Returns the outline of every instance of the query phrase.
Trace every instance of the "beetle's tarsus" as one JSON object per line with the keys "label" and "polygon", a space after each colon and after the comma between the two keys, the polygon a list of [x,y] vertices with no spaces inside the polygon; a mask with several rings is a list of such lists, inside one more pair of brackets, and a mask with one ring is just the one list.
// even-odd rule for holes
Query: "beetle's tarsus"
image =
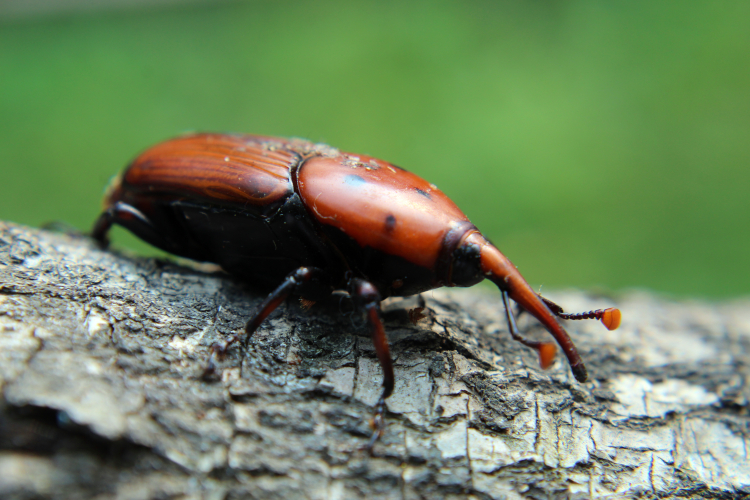
{"label": "beetle's tarsus", "polygon": [[373,433],[366,447],[367,451],[371,454],[373,453],[374,446],[384,433],[386,425],[385,416],[385,396],[381,395],[376,405],[376,409],[370,421],[370,426],[373,430]]}
{"label": "beetle's tarsus", "polygon": [[108,248],[110,243],[108,233],[113,223],[112,214],[110,208],[101,214],[97,219],[91,232],[91,236],[97,243],[100,249],[104,250]]}
{"label": "beetle's tarsus", "polygon": [[231,336],[226,340],[217,342],[212,345],[210,349],[211,353],[206,363],[202,376],[203,380],[210,380],[215,378],[218,370],[218,362],[224,358],[229,347],[231,345],[238,341],[239,338],[236,334]]}
{"label": "beetle's tarsus", "polygon": [[410,321],[413,325],[417,325],[419,321],[427,317],[427,315],[424,311],[426,307],[419,307],[408,310],[408,316]]}
{"label": "beetle's tarsus", "polygon": [[309,300],[303,297],[300,297],[300,304],[303,309],[308,310],[313,306],[314,306],[316,302],[312,300]]}
{"label": "beetle's tarsus", "polygon": [[[246,357],[248,343],[251,337],[267,317],[293,293],[300,294],[312,280],[322,274],[321,269],[310,267],[300,267],[288,275],[282,283],[273,291],[267,297],[258,307],[257,311],[246,324],[244,337],[241,343],[241,360]],[[217,369],[217,361],[223,358],[231,345],[240,341],[240,337],[235,334],[224,341],[214,343],[211,348],[211,353],[204,372],[204,378],[213,376]],[[240,377],[242,377],[244,362],[240,364]]]}

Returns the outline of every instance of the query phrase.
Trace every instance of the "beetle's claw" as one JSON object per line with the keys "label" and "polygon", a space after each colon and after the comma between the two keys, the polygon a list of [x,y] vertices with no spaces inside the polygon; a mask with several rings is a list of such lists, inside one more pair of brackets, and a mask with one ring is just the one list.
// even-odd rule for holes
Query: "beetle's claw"
{"label": "beetle's claw", "polygon": [[228,340],[214,343],[210,348],[211,352],[203,372],[202,377],[205,380],[212,380],[216,377],[218,369],[218,362],[225,356],[229,346],[237,340],[235,335]]}
{"label": "beetle's claw", "polygon": [[308,310],[314,305],[315,305],[316,301],[305,299],[304,297],[300,297],[299,299],[301,307],[306,310]]}
{"label": "beetle's claw", "polygon": [[212,352],[207,361],[201,376],[202,379],[207,381],[214,380],[217,374],[217,366],[215,352]]}
{"label": "beetle's claw", "polygon": [[385,413],[385,398],[381,397],[376,406],[375,412],[373,416],[369,421],[371,429],[373,429],[373,433],[366,447],[367,451],[372,455],[375,443],[381,438],[384,433],[386,425],[384,411]]}
{"label": "beetle's claw", "polygon": [[416,307],[416,308],[408,310],[408,316],[411,323],[415,325],[422,319],[426,318],[428,314],[424,313],[425,307]]}
{"label": "beetle's claw", "polygon": [[110,238],[106,235],[102,236],[98,236],[93,233],[89,235],[94,241],[97,246],[100,250],[107,250],[110,246]]}

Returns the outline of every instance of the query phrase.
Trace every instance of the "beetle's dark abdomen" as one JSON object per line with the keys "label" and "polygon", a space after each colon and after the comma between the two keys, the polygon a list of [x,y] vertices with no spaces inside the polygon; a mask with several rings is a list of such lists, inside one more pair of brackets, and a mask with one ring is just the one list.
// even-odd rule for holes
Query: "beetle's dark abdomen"
{"label": "beetle's dark abdomen", "polygon": [[190,235],[190,239],[196,243],[192,247],[200,247],[204,256],[201,260],[215,262],[228,272],[246,279],[257,285],[275,286],[290,272],[302,266],[324,267],[327,263],[325,248],[320,247],[308,217],[299,215],[304,210],[297,195],[293,194],[272,214],[260,216],[252,212],[217,206],[213,207],[184,203],[174,203],[170,208],[178,217],[182,217],[185,223],[180,233]]}

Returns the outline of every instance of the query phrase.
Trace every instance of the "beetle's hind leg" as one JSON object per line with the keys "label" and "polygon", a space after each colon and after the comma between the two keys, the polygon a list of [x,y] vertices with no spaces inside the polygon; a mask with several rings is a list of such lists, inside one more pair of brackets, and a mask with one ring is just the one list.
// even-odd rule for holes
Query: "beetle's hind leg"
{"label": "beetle's hind leg", "polygon": [[[300,267],[289,274],[279,286],[268,295],[245,326],[245,334],[242,346],[242,355],[243,359],[250,338],[267,317],[292,294],[300,295],[310,299],[319,300],[323,296],[330,293],[330,286],[326,275],[321,269],[312,267]],[[217,361],[225,355],[229,347],[240,340],[240,335],[234,334],[224,341],[215,343],[211,348],[211,353],[204,372],[204,377],[208,377],[216,373]]]}
{"label": "beetle's hind leg", "polygon": [[369,282],[358,278],[354,278],[349,281],[349,291],[358,307],[365,312],[371,331],[372,338],[377,356],[383,371],[383,389],[380,397],[376,405],[376,409],[373,419],[374,432],[367,447],[371,450],[375,443],[382,435],[385,429],[385,400],[393,391],[395,380],[393,369],[393,365],[388,342],[380,315],[380,305],[381,297],[376,287]]}
{"label": "beetle's hind leg", "polygon": [[[172,245],[168,243],[145,214],[133,206],[123,202],[119,201],[106,209],[99,217],[94,224],[91,235],[99,244],[103,248],[107,248],[109,245],[108,233],[113,224],[117,224],[127,229],[140,238],[150,243],[167,251],[171,251]],[[181,253],[178,251],[173,251],[173,253]]]}

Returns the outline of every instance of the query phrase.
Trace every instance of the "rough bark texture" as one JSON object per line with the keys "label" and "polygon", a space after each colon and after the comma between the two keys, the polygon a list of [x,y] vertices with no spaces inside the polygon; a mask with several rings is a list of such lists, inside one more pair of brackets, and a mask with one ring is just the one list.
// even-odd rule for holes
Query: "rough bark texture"
{"label": "rough bark texture", "polygon": [[[381,375],[367,331],[345,300],[304,310],[294,300],[273,315],[253,338],[243,363],[236,347],[222,363],[218,381],[201,379],[211,343],[240,330],[263,295],[225,275],[97,250],[90,240],[0,223],[0,490],[1,498],[275,498],[282,499],[397,498],[741,498],[749,493],[750,302],[716,304],[671,302],[643,293],[617,298],[625,318],[620,329],[610,333],[594,321],[567,324],[586,362],[592,381],[577,384],[562,358],[548,371],[539,370],[534,352],[509,339],[498,294],[476,290],[443,290],[425,294],[429,314],[414,325],[396,302],[385,320],[396,364],[397,388],[388,402],[388,428],[371,456],[364,448],[370,433],[368,422],[380,388]],[[571,311],[612,305],[613,301],[573,292],[550,296]],[[527,319],[521,323],[531,334],[543,334],[538,324]]]}

